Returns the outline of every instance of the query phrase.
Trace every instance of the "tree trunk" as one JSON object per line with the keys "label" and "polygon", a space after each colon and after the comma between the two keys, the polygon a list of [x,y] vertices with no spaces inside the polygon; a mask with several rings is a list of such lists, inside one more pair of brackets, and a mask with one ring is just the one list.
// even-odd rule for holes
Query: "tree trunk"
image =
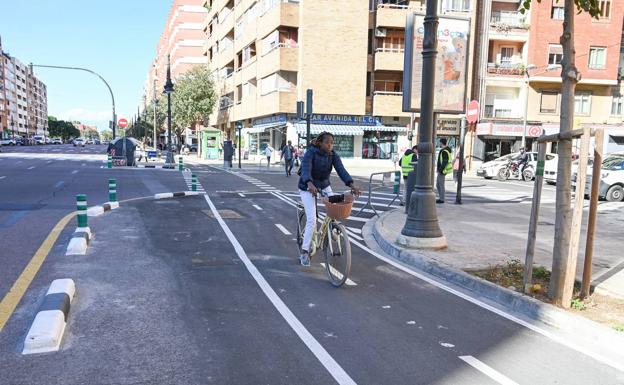
{"label": "tree trunk", "polygon": [[[571,287],[574,281],[574,271],[571,277],[566,273],[570,258],[570,235],[572,214],[571,205],[571,173],[572,151],[572,139],[568,139],[559,141],[556,198],[556,214],[552,272],[549,290],[549,295],[555,305],[569,307],[571,300]],[[565,0],[563,31],[560,41],[563,49],[562,72],[562,89],[560,123],[560,133],[571,131],[574,117],[574,97],[578,76],[578,72],[575,66],[574,29],[575,4],[573,0]]]}

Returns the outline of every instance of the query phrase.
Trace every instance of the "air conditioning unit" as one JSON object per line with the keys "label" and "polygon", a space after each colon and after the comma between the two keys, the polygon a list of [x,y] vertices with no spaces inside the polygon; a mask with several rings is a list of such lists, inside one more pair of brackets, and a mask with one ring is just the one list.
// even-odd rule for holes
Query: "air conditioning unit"
{"label": "air conditioning unit", "polygon": [[386,37],[387,33],[387,29],[385,28],[381,28],[379,27],[375,29],[375,36],[378,37]]}

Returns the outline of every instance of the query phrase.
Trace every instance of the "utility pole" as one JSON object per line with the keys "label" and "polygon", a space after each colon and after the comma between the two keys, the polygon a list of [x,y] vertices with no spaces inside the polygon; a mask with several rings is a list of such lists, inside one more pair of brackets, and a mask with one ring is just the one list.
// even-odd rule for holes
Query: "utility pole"
{"label": "utility pole", "polygon": [[168,59],[167,65],[166,82],[164,87],[164,91],[167,95],[167,99],[168,107],[167,112],[168,132],[167,136],[168,142],[168,150],[166,158],[166,164],[175,164],[172,148],[172,144],[171,135],[172,127],[171,104],[171,95],[174,91],[174,86],[171,79],[170,70],[170,57],[168,54],[167,61]]}
{"label": "utility pole", "polygon": [[156,79],[154,79],[153,82],[153,134],[153,147],[155,151],[157,147],[157,132],[156,111],[156,107],[157,102],[156,95]]}

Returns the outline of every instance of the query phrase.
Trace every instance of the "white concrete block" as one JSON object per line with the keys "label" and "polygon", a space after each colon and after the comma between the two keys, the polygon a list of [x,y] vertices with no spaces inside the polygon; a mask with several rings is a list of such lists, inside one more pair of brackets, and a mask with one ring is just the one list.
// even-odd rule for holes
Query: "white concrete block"
{"label": "white concrete block", "polygon": [[154,195],[154,199],[158,199],[173,198],[173,193],[159,193]]}
{"label": "white concrete block", "polygon": [[92,235],[92,233],[90,229],[90,227],[86,226],[88,227],[77,227],[74,233],[74,234],[81,233],[87,233],[89,239],[91,239]]}
{"label": "white concrete block", "polygon": [[85,255],[87,250],[87,242],[85,238],[80,237],[76,237],[71,239],[69,243],[67,248],[66,255]]}
{"label": "white concrete block", "polygon": [[199,195],[199,192],[197,191],[189,191],[185,192],[185,195],[188,196],[195,196]]}
{"label": "white concrete block", "polygon": [[22,354],[31,354],[58,351],[60,346],[61,341],[66,325],[64,313],[59,310],[40,311],[36,316],[24,342],[24,348]]}
{"label": "white concrete block", "polygon": [[65,293],[69,296],[70,304],[75,294],[75,282],[71,279],[55,279],[51,284],[49,289],[46,294]]}
{"label": "white concrete block", "polygon": [[104,208],[101,206],[94,206],[87,209],[87,216],[90,217],[95,217],[103,214],[104,212]]}
{"label": "white concrete block", "polygon": [[119,202],[108,202],[109,206],[110,204],[111,210],[119,208]]}

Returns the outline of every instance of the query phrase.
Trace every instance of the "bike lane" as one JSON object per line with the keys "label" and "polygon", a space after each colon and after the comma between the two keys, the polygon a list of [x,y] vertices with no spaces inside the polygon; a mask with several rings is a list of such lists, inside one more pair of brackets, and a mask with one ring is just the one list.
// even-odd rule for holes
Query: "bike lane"
{"label": "bike lane", "polygon": [[[322,252],[315,256],[311,269],[298,266],[295,238],[296,214],[292,200],[274,195],[259,195],[251,197],[235,197],[231,194],[228,200],[224,195],[212,197],[216,210],[231,210],[245,213],[245,220],[223,219],[252,262],[285,303],[312,334],[357,383],[460,383],[464,384],[501,383],[541,383],[552,378],[565,383],[586,383],[590,382],[615,383],[622,380],[622,374],[611,368],[528,329],[389,265],[356,246],[352,246],[353,254],[351,278],[357,285],[336,289],[330,285],[323,269],[318,262],[322,261]],[[492,376],[492,370],[498,373],[506,382],[501,382],[500,377]],[[287,234],[279,228],[278,223],[292,234]]]}

